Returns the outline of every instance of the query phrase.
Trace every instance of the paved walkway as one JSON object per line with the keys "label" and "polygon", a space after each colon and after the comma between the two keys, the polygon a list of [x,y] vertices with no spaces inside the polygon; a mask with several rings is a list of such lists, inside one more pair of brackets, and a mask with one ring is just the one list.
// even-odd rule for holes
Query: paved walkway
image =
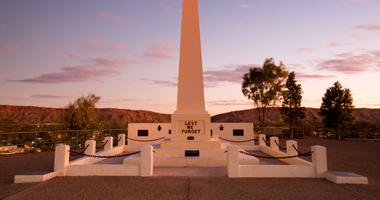
{"label": "paved walkway", "polygon": [[[380,142],[341,141],[319,140],[308,139],[300,141],[299,146],[302,151],[310,150],[311,145],[320,145],[327,146],[329,169],[336,170],[351,171],[369,177],[369,185],[337,185],[322,179],[257,179],[253,178],[231,179],[222,176],[222,169],[217,170],[209,169],[216,176],[212,177],[202,177],[200,172],[198,176],[190,176],[191,172],[197,175],[197,170],[185,172],[178,171],[176,176],[169,177],[165,175],[170,169],[161,169],[155,172],[164,175],[146,178],[138,177],[72,177],[58,178],[39,184],[13,184],[13,175],[29,172],[51,170],[53,161],[53,153],[31,154],[6,157],[0,157],[0,200],[9,195],[10,200],[26,199],[30,200],[39,199],[68,199],[72,200],[83,199],[156,199],[219,199],[297,199],[320,200],[335,199],[339,200],[354,199],[377,200],[380,195],[380,158]],[[188,177],[177,176],[182,173]]]}

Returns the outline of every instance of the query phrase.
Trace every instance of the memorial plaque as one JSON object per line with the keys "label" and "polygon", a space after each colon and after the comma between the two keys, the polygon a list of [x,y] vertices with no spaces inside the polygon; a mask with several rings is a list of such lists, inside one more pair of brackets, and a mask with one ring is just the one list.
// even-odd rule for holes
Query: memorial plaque
{"label": "memorial plaque", "polygon": [[191,120],[187,120],[189,121],[181,121],[177,122],[179,123],[180,130],[179,128],[180,134],[189,134],[196,135],[203,134],[204,132],[205,122],[203,121]]}

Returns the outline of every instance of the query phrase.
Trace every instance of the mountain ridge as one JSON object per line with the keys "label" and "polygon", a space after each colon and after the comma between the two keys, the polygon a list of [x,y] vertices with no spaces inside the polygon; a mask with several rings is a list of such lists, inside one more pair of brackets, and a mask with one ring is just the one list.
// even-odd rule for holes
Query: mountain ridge
{"label": "mountain ridge", "polygon": [[[29,123],[60,123],[64,108],[55,108],[31,106],[0,105],[0,122],[12,122],[28,124]],[[102,122],[137,123],[148,123],[157,122],[166,123],[170,122],[171,116],[170,114],[160,113],[151,111],[143,110],[120,109],[116,108],[97,108],[97,118]],[[212,116],[212,122],[252,122],[257,123],[257,109],[250,109],[246,110],[240,110],[223,113]],[[376,108],[358,108],[354,110],[354,115],[357,121],[376,125],[380,124],[380,109]],[[317,108],[306,108],[306,115],[305,122],[315,126],[322,126],[322,118],[318,115],[319,109]],[[278,107],[273,107],[268,109],[266,122],[270,124],[281,124],[283,121]]]}

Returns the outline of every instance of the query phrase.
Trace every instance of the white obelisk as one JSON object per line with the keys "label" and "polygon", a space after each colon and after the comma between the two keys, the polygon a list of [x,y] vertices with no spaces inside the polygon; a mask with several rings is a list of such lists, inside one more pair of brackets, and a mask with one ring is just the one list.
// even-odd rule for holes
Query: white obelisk
{"label": "white obelisk", "polygon": [[177,109],[172,116],[173,138],[181,141],[185,140],[190,141],[205,141],[210,139],[210,115],[205,109],[204,86],[201,48],[200,31],[198,5],[198,0],[183,0],[182,27],[181,33],[180,54],[177,103]]}

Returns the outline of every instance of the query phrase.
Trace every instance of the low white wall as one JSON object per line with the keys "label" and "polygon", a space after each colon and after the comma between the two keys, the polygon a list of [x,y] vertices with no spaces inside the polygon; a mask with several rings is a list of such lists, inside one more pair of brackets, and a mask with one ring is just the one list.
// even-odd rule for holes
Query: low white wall
{"label": "low white wall", "polygon": [[[292,177],[297,178],[306,177],[313,178],[324,177],[327,171],[326,148],[321,146],[311,146],[312,156],[312,163],[297,157],[295,158],[283,159],[279,159],[288,164],[278,165],[242,165],[233,160],[233,158],[238,156],[238,146],[228,146],[228,177],[271,177],[288,178]],[[272,148],[267,146],[264,144],[259,147],[262,152],[269,155],[273,157],[285,157],[290,155],[280,151],[273,147],[276,145],[274,141],[271,141]],[[273,138],[273,140],[277,138]]]}
{"label": "low white wall", "polygon": [[[86,157],[86,156],[72,161],[68,164],[71,165],[87,165],[96,163],[105,159],[106,158],[98,158]],[[102,156],[110,156],[120,154],[124,152],[124,147],[122,146],[117,146],[119,147],[115,147],[111,150],[107,151],[102,151],[95,154],[95,155]]]}
{"label": "low white wall", "polygon": [[[312,166],[312,163],[298,157],[294,157],[296,158],[278,159],[288,164],[293,165],[301,165]],[[289,156],[289,155],[283,152],[274,150],[271,148],[267,146],[260,146],[260,151],[262,151],[264,153],[274,157],[284,157]]]}
{"label": "low white wall", "polygon": [[140,174],[140,168],[141,167],[132,165],[128,166],[123,165],[107,164],[91,164],[87,165],[70,165],[66,167],[66,176],[139,176]]}
{"label": "low white wall", "polygon": [[[245,147],[251,147],[255,145],[254,138],[253,123],[212,123],[211,128],[212,126],[213,138],[218,138],[222,141],[229,142],[234,145],[237,145],[247,150],[252,150]],[[234,129],[240,129],[244,131],[244,135],[242,136],[234,136],[233,133]]]}
{"label": "low white wall", "polygon": [[[145,145],[150,144],[158,144],[164,140],[152,141],[161,138],[168,138],[170,137],[169,132],[170,129],[171,131],[171,124],[169,123],[131,123],[129,124],[128,125],[128,130],[127,145],[126,147],[128,151],[132,151],[139,150]],[[148,136],[138,136],[138,130],[148,130]],[[161,128],[160,132],[158,129],[159,125]]]}
{"label": "low white wall", "polygon": [[49,180],[58,176],[58,173],[56,172],[52,172],[48,173],[39,175],[16,175],[14,178],[14,183],[32,183],[43,182]]}
{"label": "low white wall", "polygon": [[313,167],[311,166],[299,165],[239,165],[239,177],[265,177],[269,178],[273,177],[280,178],[300,178],[315,177],[315,172]]}

